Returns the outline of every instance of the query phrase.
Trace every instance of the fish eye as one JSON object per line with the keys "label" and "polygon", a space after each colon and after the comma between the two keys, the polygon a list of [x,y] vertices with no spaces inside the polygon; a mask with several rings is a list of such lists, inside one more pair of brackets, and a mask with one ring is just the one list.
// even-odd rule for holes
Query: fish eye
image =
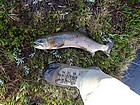
{"label": "fish eye", "polygon": [[40,43],[43,43],[44,41],[45,40],[41,39],[37,41]]}

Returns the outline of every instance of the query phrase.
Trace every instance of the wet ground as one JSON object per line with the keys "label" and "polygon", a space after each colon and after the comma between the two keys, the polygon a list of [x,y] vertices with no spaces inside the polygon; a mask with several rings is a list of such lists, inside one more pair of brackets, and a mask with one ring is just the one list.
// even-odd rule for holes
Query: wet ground
{"label": "wet ground", "polygon": [[123,82],[127,85],[134,91],[138,94],[140,95],[140,49],[138,50],[137,51],[137,56],[135,60],[132,60],[132,61],[128,67],[128,69],[124,71],[124,73],[122,77],[122,82]]}

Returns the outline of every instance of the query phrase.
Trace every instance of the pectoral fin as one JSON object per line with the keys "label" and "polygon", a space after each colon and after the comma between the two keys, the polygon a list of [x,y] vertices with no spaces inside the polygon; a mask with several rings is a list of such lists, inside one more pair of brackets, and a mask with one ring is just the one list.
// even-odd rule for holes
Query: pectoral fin
{"label": "pectoral fin", "polygon": [[55,40],[55,47],[61,48],[60,47],[64,46],[64,41],[60,39],[56,39],[58,40]]}
{"label": "pectoral fin", "polygon": [[95,55],[95,52],[93,52],[91,53],[92,57]]}
{"label": "pectoral fin", "polygon": [[58,42],[57,47],[62,47],[64,44],[64,42],[60,43],[59,44]]}

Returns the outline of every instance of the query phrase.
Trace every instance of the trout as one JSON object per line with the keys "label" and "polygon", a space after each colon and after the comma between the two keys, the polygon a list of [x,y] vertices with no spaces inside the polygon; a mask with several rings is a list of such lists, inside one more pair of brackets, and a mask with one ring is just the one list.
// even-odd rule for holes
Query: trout
{"label": "trout", "polygon": [[109,54],[114,42],[113,40],[112,42],[112,40],[108,38],[108,42],[109,41],[106,45],[98,43],[99,42],[96,42],[83,34],[79,32],[61,32],[59,33],[54,33],[46,36],[46,37],[39,39],[34,42],[34,46],[35,48],[44,50],[49,49],[56,49],[67,48],[71,47],[75,48],[79,48],[89,52],[93,55],[92,56],[94,55],[96,51],[102,51],[106,54],[108,55]]}

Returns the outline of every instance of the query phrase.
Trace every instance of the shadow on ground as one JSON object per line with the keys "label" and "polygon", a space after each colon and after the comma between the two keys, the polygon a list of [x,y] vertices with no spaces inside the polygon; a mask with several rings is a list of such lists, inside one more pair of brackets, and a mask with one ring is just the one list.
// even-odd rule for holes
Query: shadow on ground
{"label": "shadow on ground", "polygon": [[140,82],[139,84],[140,78],[140,48],[137,52],[137,55],[136,59],[131,61],[130,65],[129,65],[127,70],[125,70],[123,76],[122,77],[122,81],[127,85],[134,91],[138,94],[140,95]]}

